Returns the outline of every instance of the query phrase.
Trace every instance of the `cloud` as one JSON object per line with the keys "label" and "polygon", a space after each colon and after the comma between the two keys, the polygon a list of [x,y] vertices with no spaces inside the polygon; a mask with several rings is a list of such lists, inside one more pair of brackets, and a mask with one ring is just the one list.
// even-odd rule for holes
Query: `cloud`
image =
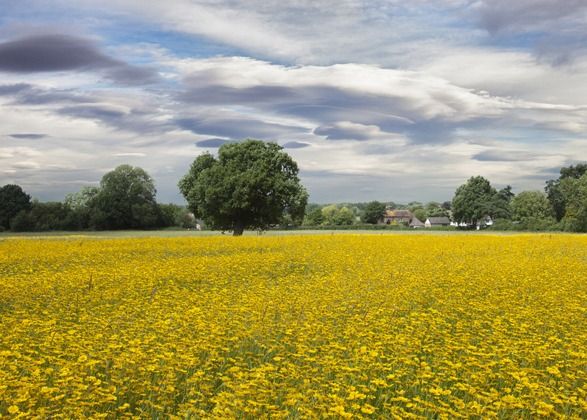
{"label": "cloud", "polygon": [[384,133],[378,126],[359,124],[348,121],[343,121],[328,125],[320,126],[314,129],[314,134],[324,136],[329,140],[366,140],[395,135],[392,133]]}
{"label": "cloud", "polygon": [[5,96],[12,96],[14,99],[14,104],[23,105],[39,105],[56,104],[60,103],[79,104],[96,102],[95,97],[72,90],[55,88],[48,89],[28,84],[23,84],[17,88],[6,89]]}
{"label": "cloud", "polygon": [[298,133],[302,133],[306,131],[303,127],[293,126],[270,122],[248,117],[203,117],[179,118],[174,121],[182,129],[191,131],[196,134],[209,135],[230,138],[252,138],[264,140],[271,140]]}
{"label": "cloud", "polygon": [[282,145],[285,149],[299,149],[309,147],[312,145],[309,143],[294,141],[290,141],[292,142],[288,142]]}
{"label": "cloud", "polygon": [[113,156],[118,157],[143,157],[147,156],[147,154],[139,152],[123,152],[121,153],[117,153],[113,154]]}
{"label": "cloud", "polygon": [[522,151],[494,150],[485,150],[487,151],[480,152],[474,155],[473,158],[478,161],[495,162],[508,162],[529,161],[534,160],[540,158],[540,155],[534,153]]}
{"label": "cloud", "polygon": [[587,3],[582,0],[518,0],[514,1],[506,0],[482,0],[477,8],[482,26],[492,33],[498,33],[504,31],[523,32],[544,30],[554,23],[558,24],[563,21],[579,23],[584,22],[587,15]]}
{"label": "cloud", "polygon": [[60,108],[58,112],[63,115],[76,118],[83,118],[107,121],[119,120],[126,116],[127,112],[119,107],[111,105],[79,105],[77,106],[72,106]]}
{"label": "cloud", "polygon": [[499,42],[510,43],[514,45],[518,43],[530,43],[539,59],[544,60],[553,65],[571,64],[577,56],[584,55],[587,51],[586,45],[587,39],[587,3],[583,0],[483,0],[475,7],[480,25],[490,33]]}
{"label": "cloud", "polygon": [[16,169],[23,170],[33,170],[38,169],[40,168],[40,164],[38,162],[32,161],[20,161],[11,164],[11,167]]}
{"label": "cloud", "polygon": [[[444,131],[448,133],[455,127],[473,121],[500,116],[509,105],[506,101],[451,84],[442,79],[428,76],[423,73],[403,70],[386,69],[371,65],[345,64],[326,66],[289,67],[246,58],[214,58],[192,61],[186,66],[185,91],[177,96],[184,103],[201,106],[230,107],[245,107],[251,112],[299,121],[318,135],[334,140],[347,139],[356,140],[396,138],[406,133],[419,141],[435,141],[432,135],[425,139],[428,131],[438,134],[442,126],[449,126]],[[210,134],[224,137],[239,138],[234,131],[221,130],[216,126],[210,131],[211,120],[189,124],[185,121],[179,121],[180,126],[201,134]],[[227,127],[238,121],[227,121]],[[260,133],[261,138],[267,138],[267,133]],[[245,131],[250,127],[244,123]],[[437,141],[447,141],[444,137]]]}
{"label": "cloud", "polygon": [[17,94],[25,90],[28,90],[31,86],[31,85],[24,83],[17,83],[19,84],[7,85],[0,85],[0,96],[7,96]]}
{"label": "cloud", "polygon": [[[291,88],[283,86],[273,86],[263,85],[239,88],[221,85],[222,84],[215,85],[213,80],[208,81],[200,79],[191,81],[191,87],[187,90],[179,95],[179,99],[187,102],[200,103],[206,103],[212,105],[216,104],[237,103],[246,103],[269,104],[281,101],[285,98],[295,97],[299,95],[297,91]],[[198,84],[194,87],[193,84]]]}
{"label": "cloud", "polygon": [[[301,175],[315,201],[382,200],[447,200],[457,186],[474,174],[483,174],[494,183],[534,189],[542,185],[541,172],[586,154],[587,110],[587,55],[584,50],[584,8],[574,0],[559,4],[562,10],[551,9],[557,1],[403,0],[338,0],[284,2],[277,0],[169,0],[163,3],[134,0],[85,0],[79,2],[27,0],[26,4],[11,2],[0,29],[0,125],[4,133],[22,134],[51,133],[40,142],[3,134],[0,155],[6,157],[0,175],[2,182],[17,182],[39,198],[57,199],[87,183],[94,183],[120,159],[137,159],[156,180],[162,199],[180,201],[176,185],[201,147],[213,149],[227,142],[252,137],[279,142],[298,163]],[[555,67],[551,64],[568,56],[572,65]],[[159,73],[157,85],[140,85]],[[42,27],[27,31],[26,21],[39,23]],[[102,38],[85,38],[75,34],[103,34]],[[68,46],[75,56],[64,55]],[[65,26],[71,35],[61,34]]]}
{"label": "cloud", "polygon": [[0,71],[23,74],[46,72],[71,71],[98,71],[108,78],[120,83],[131,84],[151,83],[157,81],[157,74],[154,70],[131,65],[119,60],[110,57],[101,52],[94,42],[87,39],[69,35],[55,34],[47,34],[45,35],[33,35],[0,43]]}
{"label": "cloud", "polygon": [[[120,130],[142,135],[148,134],[153,135],[164,133],[177,128],[167,121],[167,116],[162,109],[150,103],[157,100],[157,97],[143,98],[139,97],[135,98],[122,97],[114,95],[107,95],[101,98],[95,98],[98,102],[91,104],[78,104],[55,108],[54,111],[58,115],[67,117],[74,120],[91,120],[97,123]],[[141,98],[146,103],[139,103]]]}
{"label": "cloud", "polygon": [[6,42],[0,44],[0,70],[18,73],[28,73],[73,70],[91,68],[95,69],[106,68],[120,65],[120,63],[103,54],[88,40],[67,35],[56,35],[37,35]]}
{"label": "cloud", "polygon": [[195,143],[196,147],[205,148],[217,148],[227,143],[233,142],[230,140],[223,139],[217,138],[212,138],[210,139],[203,140]]}
{"label": "cloud", "polygon": [[37,133],[13,133],[15,134],[10,134],[7,136],[17,139],[29,139],[34,140],[44,138],[49,136],[47,134]]}
{"label": "cloud", "polygon": [[344,62],[359,62],[395,65],[414,54],[427,54],[420,51],[440,38],[447,41],[454,41],[462,30],[462,12],[472,0],[413,0],[408,2],[397,0],[373,0],[368,2],[353,0],[324,0],[318,1],[304,0],[283,2],[279,0],[250,0],[245,2],[228,0],[170,0],[164,3],[138,0],[84,0],[88,5],[114,11],[117,17],[187,35],[192,39],[227,46],[241,53],[280,62],[325,65]]}

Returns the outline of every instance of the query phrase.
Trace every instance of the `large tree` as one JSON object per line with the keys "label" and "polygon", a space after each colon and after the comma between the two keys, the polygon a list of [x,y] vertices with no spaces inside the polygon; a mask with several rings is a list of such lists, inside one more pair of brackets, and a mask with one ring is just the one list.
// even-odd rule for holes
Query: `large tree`
{"label": "large tree", "polygon": [[179,188],[196,217],[204,219],[207,225],[213,228],[232,231],[235,236],[241,235],[245,229],[264,229],[280,222],[286,213],[296,223],[302,223],[308,196],[298,177],[298,167],[295,161],[275,143],[249,139],[242,142],[226,144],[220,147],[216,158],[209,154],[200,155],[193,162],[188,173],[179,181]]}
{"label": "large tree", "polygon": [[385,204],[378,201],[374,201],[367,203],[363,211],[362,218],[362,222],[372,224],[377,224],[382,218],[386,208]]}
{"label": "large tree", "polygon": [[512,200],[515,196],[510,185],[507,185],[506,187],[496,192],[491,199],[488,205],[488,210],[487,214],[494,219],[511,219],[511,207],[510,205]]}
{"label": "large tree", "polygon": [[31,197],[23,191],[20,186],[12,184],[7,184],[0,188],[0,228],[9,229],[11,220],[13,218],[20,212],[30,210],[31,206]]}
{"label": "large tree", "polygon": [[322,208],[322,214],[326,225],[336,226],[345,225],[352,225],[355,219],[353,212],[348,207],[344,206],[339,208],[336,204],[332,204]]}
{"label": "large tree", "polygon": [[553,209],[557,221],[559,221],[566,215],[566,201],[561,188],[561,182],[565,179],[580,179],[587,171],[587,163],[582,163],[575,165],[571,165],[568,167],[564,167],[560,169],[560,175],[558,179],[546,181],[545,191]]}
{"label": "large tree", "polygon": [[90,199],[91,215],[91,224],[97,229],[132,229],[149,228],[157,226],[159,221],[159,209],[155,199],[156,191],[152,178],[141,168],[128,165],[120,165],[112,171],[105,174],[100,183],[100,190]]}
{"label": "large tree", "polygon": [[[496,212],[502,213],[502,198],[488,180],[481,176],[471,177],[471,178],[456,190],[452,203],[453,218],[458,222],[463,222],[472,224],[476,224],[486,216],[495,217]],[[503,191],[502,196],[508,196],[507,191]]]}
{"label": "large tree", "polygon": [[562,220],[564,229],[577,232],[587,232],[587,172],[579,178],[569,177],[564,178],[560,181],[559,188],[565,204],[565,213]]}
{"label": "large tree", "polygon": [[432,201],[433,202],[428,202],[425,207],[425,211],[426,217],[441,217],[446,216],[448,218],[449,214],[448,210],[443,207],[441,203],[436,202]]}
{"label": "large tree", "polygon": [[513,198],[511,204],[512,218],[517,221],[523,222],[529,219],[537,219],[541,220],[548,219],[552,219],[553,213],[549,202],[545,194],[540,191],[523,191]]}
{"label": "large tree", "polygon": [[322,207],[315,205],[307,205],[306,212],[303,223],[307,226],[318,226],[324,223],[324,217],[322,213]]}

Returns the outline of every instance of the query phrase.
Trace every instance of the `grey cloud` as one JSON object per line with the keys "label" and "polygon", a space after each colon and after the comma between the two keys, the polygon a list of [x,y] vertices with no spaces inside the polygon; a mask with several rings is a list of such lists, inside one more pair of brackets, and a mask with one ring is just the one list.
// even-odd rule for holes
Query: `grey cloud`
{"label": "grey cloud", "polygon": [[540,177],[549,177],[549,179],[554,178],[558,178],[560,175],[560,171],[562,167],[566,167],[571,165],[575,165],[579,163],[584,163],[584,161],[574,160],[567,160],[561,164],[560,166],[543,168],[537,172]]}
{"label": "grey cloud", "polygon": [[97,101],[88,95],[78,93],[72,90],[60,89],[47,89],[24,83],[19,83],[12,85],[0,85],[0,96],[7,96],[13,98],[13,104],[22,105],[40,105],[64,103],[91,103]]}
{"label": "grey cloud", "polygon": [[418,123],[406,128],[404,132],[411,140],[413,143],[426,144],[444,144],[449,143],[454,140],[457,128],[461,128],[477,126],[483,126],[484,122],[482,119],[477,119],[473,121],[468,121],[456,123],[436,119],[431,120],[419,121]]}
{"label": "grey cloud", "polygon": [[572,64],[577,56],[586,51],[587,39],[587,31],[582,35],[575,34],[571,35],[559,34],[546,37],[535,45],[535,54],[541,62],[545,62],[554,66],[560,66]]}
{"label": "grey cloud", "polygon": [[346,123],[343,122],[330,125],[323,125],[314,129],[314,134],[324,136],[329,140],[367,140],[379,135],[380,131],[379,127],[371,125],[369,126],[360,124]]}
{"label": "grey cloud", "polygon": [[474,160],[486,162],[508,162],[529,161],[534,160],[540,157],[539,155],[533,153],[521,151],[493,150],[488,150],[475,154],[473,157]]}
{"label": "grey cloud", "polygon": [[0,96],[5,96],[14,95],[31,88],[31,85],[24,83],[17,83],[19,84],[5,85],[0,85]]}
{"label": "grey cloud", "polygon": [[49,34],[45,35],[35,35],[0,43],[0,71],[25,74],[30,73],[80,70],[81,71],[91,70],[100,72],[113,81],[128,84],[136,84],[151,83],[157,80],[157,74],[154,70],[136,67],[124,62],[110,57],[102,53],[92,41],[83,38],[59,34]]}
{"label": "grey cloud", "polygon": [[506,42],[516,42],[516,36],[524,36],[520,40],[524,43],[530,42],[534,48],[534,52],[539,59],[553,65],[562,65],[571,63],[575,57],[585,52],[587,40],[587,3],[583,0],[483,0],[477,9],[479,24],[498,40],[502,39]]}
{"label": "grey cloud", "polygon": [[299,97],[297,91],[291,88],[280,86],[258,86],[243,88],[237,88],[220,85],[206,85],[209,81],[199,78],[190,82],[191,84],[195,83],[199,86],[189,88],[187,91],[179,95],[180,100],[192,103],[222,104],[229,103],[245,103],[258,104],[262,103],[273,104],[276,102],[283,102],[286,98]]}
{"label": "grey cloud", "polygon": [[113,155],[114,157],[123,158],[143,157],[148,156],[144,153],[140,152],[123,152],[121,153],[114,153]]}
{"label": "grey cloud", "polygon": [[115,82],[131,85],[140,85],[154,83],[160,80],[158,72],[151,68],[141,67],[129,65],[125,63],[120,62],[121,64],[105,70],[104,75]]}
{"label": "grey cloud", "polygon": [[[151,135],[159,133],[164,133],[174,129],[175,126],[164,121],[157,121],[157,110],[141,111],[132,109],[128,110],[123,110],[115,106],[109,106],[105,104],[97,104],[95,105],[86,105],[70,106],[61,108],[56,111],[58,114],[73,118],[80,118],[93,120],[108,126],[137,134],[146,134]],[[143,145],[153,144],[157,144],[157,141],[148,141]]]}
{"label": "grey cloud", "polygon": [[294,141],[293,141],[283,144],[283,147],[286,149],[296,149],[305,148],[311,146],[311,144],[310,143]]}
{"label": "grey cloud", "polygon": [[[409,98],[398,96],[393,97],[382,95],[364,94],[341,88],[312,84],[314,85],[292,88],[285,86],[258,86],[246,88],[235,88],[217,85],[210,87],[189,88],[186,92],[180,95],[179,99],[189,103],[214,106],[223,105],[244,105],[268,112],[275,112],[285,116],[312,120],[321,123],[315,130],[314,134],[327,136],[331,140],[347,139],[362,140],[370,138],[371,133],[358,129],[351,130],[335,126],[338,121],[350,121],[367,126],[380,126],[382,130],[394,133],[407,131],[415,120],[421,120],[420,110],[414,107]],[[231,137],[235,137],[235,133],[215,130],[214,132],[205,131],[191,130],[203,134]],[[263,132],[263,137],[268,134]]]}
{"label": "grey cloud", "polygon": [[[172,130],[172,126],[165,122],[157,119],[161,111],[157,106],[150,106],[146,103],[140,104],[140,109],[129,108],[118,96],[109,96],[106,91],[101,91],[101,95],[91,95],[87,93],[79,93],[74,90],[52,89],[45,89],[30,85],[24,85],[6,90],[12,93],[13,98],[10,105],[33,106],[43,106],[59,115],[77,119],[91,119],[113,127],[138,133],[157,133]],[[122,106],[116,105],[121,102]]]}
{"label": "grey cloud", "polygon": [[27,73],[72,70],[88,68],[105,68],[119,65],[121,63],[103,54],[88,40],[67,35],[37,35],[6,42],[0,44],[0,70],[18,73]]}
{"label": "grey cloud", "polygon": [[[186,90],[177,97],[181,102],[201,106],[242,106],[253,112],[269,115],[276,114],[314,124],[313,133],[331,140],[354,140],[383,139],[404,136],[410,141],[417,143],[447,143],[453,141],[457,130],[464,127],[479,128],[503,114],[503,109],[509,106],[508,101],[477,93],[423,73],[380,68],[367,65],[350,64],[322,67],[291,67],[279,66],[257,60],[220,58],[203,60],[185,81]],[[202,133],[219,136],[234,137],[234,133],[223,133],[216,131]],[[374,89],[377,84],[381,89]]]}
{"label": "grey cloud", "polygon": [[197,134],[202,134],[230,138],[245,138],[250,137],[265,140],[269,140],[289,134],[300,133],[307,131],[305,128],[266,122],[254,119],[236,118],[180,118],[175,121],[180,128],[191,131]]}
{"label": "grey cloud", "polygon": [[[348,174],[325,170],[300,170],[300,176],[301,180],[308,190],[312,201],[322,203],[338,203],[350,200],[364,202],[373,200],[403,202],[433,200],[442,202],[452,197],[457,184],[450,181],[439,186],[429,187],[430,178],[425,175],[421,177],[409,176],[399,173],[389,173],[388,176],[356,174]],[[394,179],[401,179],[403,182],[393,182]],[[353,192],[349,196],[349,191]]]}
{"label": "grey cloud", "polygon": [[532,29],[544,29],[544,25],[564,19],[584,16],[587,9],[587,3],[583,0],[518,0],[514,1],[508,0],[483,0],[480,7],[478,9],[480,21],[483,27],[491,33],[498,33],[505,30],[518,31]]}
{"label": "grey cloud", "polygon": [[369,135],[366,133],[362,133],[359,131],[351,129],[351,130],[331,125],[326,125],[324,126],[319,126],[314,130],[314,134],[324,136],[329,140],[365,140],[369,139]]}
{"label": "grey cloud", "polygon": [[212,139],[208,139],[196,142],[195,144],[197,147],[206,148],[216,148],[221,146],[224,144],[232,142],[231,140],[227,140],[218,138],[210,138]]}
{"label": "grey cloud", "polygon": [[[187,80],[188,88],[185,92],[179,95],[179,99],[188,103],[214,105],[237,104],[251,106],[265,110],[278,112],[283,114],[334,122],[348,119],[349,111],[354,115],[353,121],[369,124],[373,124],[380,121],[396,125],[405,125],[410,123],[410,110],[412,106],[409,99],[399,95],[395,96],[366,94],[350,89],[322,85],[316,83],[303,86],[291,87],[283,85],[260,85],[243,88],[236,88],[220,84],[216,79],[216,84],[209,86],[204,85],[213,79],[209,70],[202,75],[194,75]],[[417,110],[412,110],[411,114],[417,118]],[[408,116],[399,116],[394,114],[405,114],[407,110]]]}
{"label": "grey cloud", "polygon": [[15,134],[10,134],[7,136],[17,139],[29,139],[34,140],[44,138],[49,136],[47,134],[37,133],[13,133]]}
{"label": "grey cloud", "polygon": [[23,161],[19,162],[16,162],[9,165],[13,168],[21,170],[33,170],[38,169],[40,168],[40,164],[34,161]]}
{"label": "grey cloud", "polygon": [[56,89],[43,89],[29,85],[29,86],[18,91],[15,96],[14,104],[23,105],[38,105],[61,104],[79,104],[96,102],[95,99],[88,95],[77,93],[75,91]]}
{"label": "grey cloud", "polygon": [[397,148],[387,144],[369,144],[361,149],[361,152],[367,155],[387,155],[397,151]]}
{"label": "grey cloud", "polygon": [[102,169],[90,168],[82,169],[48,168],[43,164],[38,169],[30,170],[17,169],[13,174],[5,175],[6,182],[15,183],[21,185],[24,190],[35,198],[45,201],[63,200],[66,194],[77,192],[82,186],[93,185],[97,185],[104,172]]}
{"label": "grey cloud", "polygon": [[58,110],[58,113],[64,115],[76,118],[96,119],[109,122],[123,118],[127,114],[124,112],[110,107],[97,105],[82,105],[76,106],[65,107]]}
{"label": "grey cloud", "polygon": [[[314,134],[324,136],[329,140],[349,140],[364,141],[368,140],[398,138],[400,134],[405,136],[413,143],[422,143],[437,144],[448,143],[454,140],[454,133],[457,127],[471,126],[474,123],[466,122],[455,123],[436,119],[430,120],[424,120],[411,124],[398,123],[396,119],[390,119],[380,118],[373,120],[368,120],[371,124],[345,123],[339,123],[319,126],[314,130]],[[481,124],[481,120],[475,122],[475,124]],[[365,119],[361,119],[359,114],[359,120],[365,121]],[[379,124],[380,126],[372,124]]]}

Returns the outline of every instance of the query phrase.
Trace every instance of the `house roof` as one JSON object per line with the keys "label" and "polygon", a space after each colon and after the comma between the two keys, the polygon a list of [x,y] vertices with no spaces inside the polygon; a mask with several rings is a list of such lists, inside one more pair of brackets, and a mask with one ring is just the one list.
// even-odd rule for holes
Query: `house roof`
{"label": "house roof", "polygon": [[419,218],[413,217],[410,223],[410,226],[414,227],[415,226],[425,226],[425,224],[418,219]]}
{"label": "house roof", "polygon": [[442,217],[429,217],[428,220],[430,224],[450,224],[450,222],[449,218],[445,216],[440,216]]}
{"label": "house roof", "polygon": [[412,212],[409,210],[387,210],[385,214],[386,217],[403,218],[410,218],[410,220],[413,216]]}

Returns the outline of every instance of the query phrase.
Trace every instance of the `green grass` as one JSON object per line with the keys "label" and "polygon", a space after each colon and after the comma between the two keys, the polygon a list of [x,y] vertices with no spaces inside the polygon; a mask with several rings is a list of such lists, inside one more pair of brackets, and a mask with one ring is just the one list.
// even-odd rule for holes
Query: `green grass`
{"label": "green grass", "polygon": [[[224,235],[219,231],[171,230],[123,230],[119,231],[59,231],[37,232],[0,232],[0,240],[10,238],[29,238],[33,239],[42,238],[51,238],[63,236],[72,237],[113,238],[124,238],[135,237],[139,238],[154,237],[196,237],[219,236],[232,236],[231,232],[225,232]],[[339,235],[343,234],[350,235],[362,234],[375,235],[483,235],[509,235],[530,233],[532,232],[497,231],[485,230],[487,231],[444,230],[426,229],[408,230],[403,230],[273,230],[265,231],[260,235],[265,236],[302,235]],[[257,231],[245,231],[244,236],[258,236]]]}

